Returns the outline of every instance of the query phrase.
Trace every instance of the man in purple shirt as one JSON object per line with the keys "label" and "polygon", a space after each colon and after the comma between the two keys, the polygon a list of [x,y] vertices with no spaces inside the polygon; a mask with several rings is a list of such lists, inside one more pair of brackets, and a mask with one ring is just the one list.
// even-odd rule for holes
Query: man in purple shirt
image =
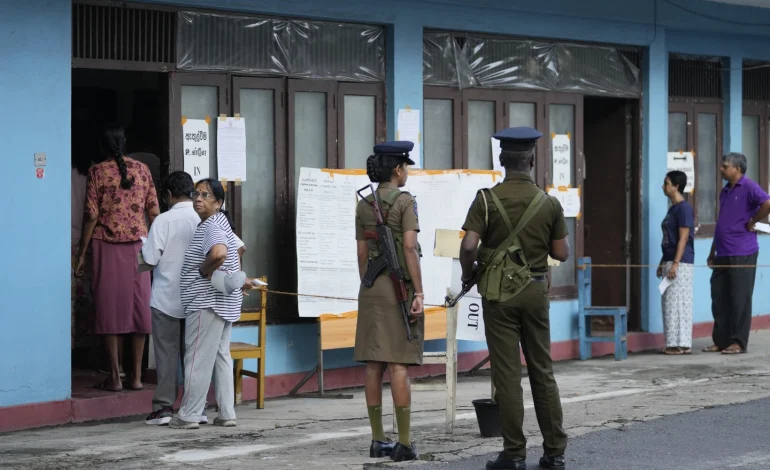
{"label": "man in purple shirt", "polygon": [[712,337],[714,344],[703,351],[708,352],[721,352],[725,354],[740,354],[746,352],[752,319],[752,300],[759,247],[754,225],[767,217],[770,212],[770,196],[755,182],[744,176],[747,168],[747,158],[741,153],[729,153],[723,156],[720,170],[724,179],[728,182],[721,191],[718,219],[708,262],[713,271],[711,278],[712,311],[714,322]]}

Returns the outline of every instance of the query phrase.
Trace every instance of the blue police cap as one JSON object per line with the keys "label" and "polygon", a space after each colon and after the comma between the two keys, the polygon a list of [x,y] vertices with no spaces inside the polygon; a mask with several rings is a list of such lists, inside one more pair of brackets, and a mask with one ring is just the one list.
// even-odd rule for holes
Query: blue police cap
{"label": "blue police cap", "polygon": [[407,164],[412,165],[416,163],[408,156],[414,147],[414,143],[410,141],[389,141],[380,143],[374,146],[374,153],[377,155],[384,155],[402,158]]}
{"label": "blue police cap", "polygon": [[492,136],[500,141],[501,150],[516,151],[521,151],[530,150],[535,147],[536,141],[544,135],[535,129],[528,127],[513,127],[502,130]]}

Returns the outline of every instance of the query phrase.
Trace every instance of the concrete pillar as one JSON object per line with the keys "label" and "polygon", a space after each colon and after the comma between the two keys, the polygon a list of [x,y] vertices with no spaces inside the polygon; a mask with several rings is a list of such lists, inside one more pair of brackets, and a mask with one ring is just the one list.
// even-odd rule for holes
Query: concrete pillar
{"label": "concrete pillar", "polygon": [[[643,180],[642,184],[643,204],[642,218],[643,230],[642,263],[646,265],[654,265],[659,262],[661,238],[660,224],[667,211],[667,199],[661,194],[660,187],[667,171],[668,131],[668,55],[666,44],[666,30],[659,26],[655,38],[648,48],[643,65],[644,94],[643,109]],[[642,327],[644,331],[658,332],[662,331],[662,317],[660,297],[657,285],[656,269],[646,268],[642,274]]]}
{"label": "concrete pillar", "polygon": [[[397,118],[398,110],[409,107],[413,110],[422,110],[423,106],[423,26],[418,19],[403,17],[387,28],[387,49],[386,53],[387,63],[387,140],[396,140]],[[418,159],[422,167],[423,158],[421,150],[419,155],[412,155],[413,159]]]}
{"label": "concrete pillar", "polygon": [[743,101],[742,86],[742,66],[743,60],[741,56],[733,55],[726,60],[726,67],[723,96],[724,96],[723,127],[724,132],[723,145],[724,152],[742,152],[742,105]]}

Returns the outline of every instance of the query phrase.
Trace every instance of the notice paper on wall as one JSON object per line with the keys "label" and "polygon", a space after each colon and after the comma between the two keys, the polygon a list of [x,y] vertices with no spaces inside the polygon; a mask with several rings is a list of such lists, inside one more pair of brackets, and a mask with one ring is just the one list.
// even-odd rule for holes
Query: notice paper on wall
{"label": "notice paper on wall", "polygon": [[572,161],[571,150],[571,142],[569,134],[554,134],[552,137],[552,163],[553,185],[557,187],[561,186],[568,187],[572,185],[571,176]]}
{"label": "notice paper on wall", "polygon": [[578,188],[554,187],[548,190],[548,194],[558,199],[562,207],[565,217],[570,218],[574,218],[579,217],[581,206],[580,192]]}
{"label": "notice paper on wall", "polygon": [[[358,198],[355,191],[371,183],[363,170],[336,170],[301,168],[297,194],[296,237],[298,284],[299,297],[299,313],[301,317],[317,317],[323,314],[337,315],[356,311],[360,282],[356,255],[355,216]],[[401,189],[413,195],[417,203],[420,229],[418,240],[422,248],[421,266],[424,273],[431,273],[423,278],[426,304],[442,305],[451,280],[453,259],[434,255],[437,229],[461,228],[478,189],[490,187],[500,180],[500,175],[488,171],[448,170],[439,172],[416,170],[409,175],[407,185]]]}
{"label": "notice paper on wall", "polygon": [[406,141],[410,141],[414,143],[414,147],[410,154],[412,159],[415,163],[414,168],[420,168],[421,149],[420,116],[420,109],[415,109],[407,108],[398,110],[397,125],[397,140]]}
{"label": "notice paper on wall", "polygon": [[246,134],[245,119],[240,117],[221,117],[217,119],[218,126],[217,129],[217,160],[218,178],[230,181],[246,181]]}
{"label": "notice paper on wall", "polygon": [[195,182],[209,177],[210,141],[209,125],[206,120],[200,119],[186,119],[183,125],[183,139],[184,171],[190,175]]}
{"label": "notice paper on wall", "polygon": [[504,174],[504,169],[500,162],[501,145],[499,140],[491,137],[492,153],[492,166],[493,170],[499,171]]}
{"label": "notice paper on wall", "polygon": [[667,157],[667,171],[681,171],[685,173],[687,180],[685,188],[685,193],[692,193],[694,187],[695,177],[695,172],[694,157],[692,152],[668,152]]}

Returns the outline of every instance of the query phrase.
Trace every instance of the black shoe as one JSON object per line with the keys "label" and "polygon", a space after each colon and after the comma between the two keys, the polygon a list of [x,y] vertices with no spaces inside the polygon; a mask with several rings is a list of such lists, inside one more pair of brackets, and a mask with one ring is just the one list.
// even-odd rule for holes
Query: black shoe
{"label": "black shoe", "polygon": [[417,460],[419,457],[416,446],[413,442],[409,448],[398,442],[392,450],[391,459],[397,462],[413,460]]}
{"label": "black shoe", "polygon": [[370,447],[370,458],[380,458],[389,456],[392,454],[395,444],[389,439],[386,441],[377,441],[373,440]]}
{"label": "black shoe", "polygon": [[496,460],[494,461],[488,461],[486,465],[486,469],[491,470],[526,470],[526,462],[525,458],[519,457],[511,458],[505,457],[504,452],[500,452]]}
{"label": "black shoe", "polygon": [[539,460],[539,465],[541,468],[552,469],[556,469],[558,470],[565,469],[565,461],[564,456],[544,456]]}

